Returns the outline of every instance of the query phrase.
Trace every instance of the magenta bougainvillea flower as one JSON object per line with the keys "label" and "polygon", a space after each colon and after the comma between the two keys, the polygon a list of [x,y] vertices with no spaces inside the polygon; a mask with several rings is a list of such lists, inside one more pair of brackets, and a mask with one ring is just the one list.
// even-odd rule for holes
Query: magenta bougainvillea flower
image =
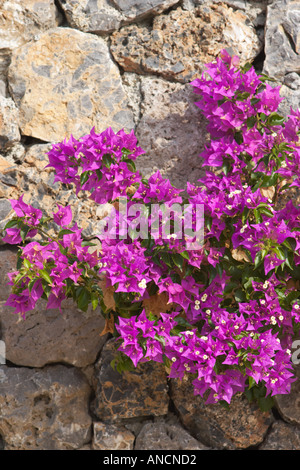
{"label": "magenta bougainvillea flower", "polygon": [[[245,392],[248,398],[255,396],[260,399],[290,392],[294,377],[291,355],[292,341],[300,326],[300,299],[298,287],[300,258],[300,209],[291,200],[281,209],[277,204],[280,197],[289,187],[300,186],[300,152],[299,148],[300,112],[292,110],[286,120],[277,112],[281,99],[278,87],[273,87],[249,64],[241,65],[239,59],[224,50],[191,85],[199,98],[196,104],[207,119],[211,139],[201,154],[205,175],[195,184],[187,183],[186,188],[176,188],[158,170],[146,180],[136,169],[135,160],[143,153],[133,132],[107,130],[97,134],[94,128],[80,139],[70,138],[53,145],[49,153],[49,166],[55,169],[55,181],[74,185],[76,192],[87,191],[95,204],[110,203],[114,207],[106,221],[108,228],[99,235],[101,250],[90,250],[72,216],[71,208],[57,205],[58,209],[50,218],[60,228],[57,236],[46,236],[48,219],[43,217],[42,211],[24,203],[23,198],[11,201],[16,216],[8,224],[3,242],[20,245],[19,269],[9,274],[9,284],[13,290],[6,304],[24,317],[42,296],[47,302],[47,308],[60,308],[64,299],[71,297],[82,310],[99,305],[107,322],[107,328],[116,338],[121,355],[119,367],[126,367],[126,357],[135,368],[139,363],[154,361],[166,365],[170,379],[190,376],[195,395],[205,397],[207,403],[230,402],[236,393]],[[198,221],[193,209],[200,205],[204,213],[203,234],[200,246],[194,249],[186,226]],[[43,241],[31,241],[38,232]],[[125,213],[121,203],[122,197],[127,202]]]}

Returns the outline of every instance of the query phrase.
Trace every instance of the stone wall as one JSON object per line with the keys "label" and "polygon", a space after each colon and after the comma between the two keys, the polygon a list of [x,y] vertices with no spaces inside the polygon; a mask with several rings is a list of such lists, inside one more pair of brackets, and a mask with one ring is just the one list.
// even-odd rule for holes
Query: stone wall
{"label": "stone wall", "polygon": [[[50,145],[72,134],[78,138],[94,126],[99,133],[106,128],[134,130],[145,153],[137,165],[146,177],[158,169],[175,184],[183,186],[187,180],[195,183],[202,175],[201,162],[198,156],[206,140],[205,122],[194,102],[196,98],[189,84],[224,46],[239,54],[243,62],[252,61],[258,71],[265,71],[277,80],[286,99],[281,109],[285,114],[291,106],[298,109],[300,100],[299,49],[300,2],[288,0],[94,0],[3,0],[0,4],[0,231],[12,215],[9,200],[25,193],[24,201],[50,211],[56,203],[70,204],[86,238],[94,238],[102,213],[84,196],[77,199],[69,188],[53,181],[54,173],[45,167]],[[143,449],[190,450],[213,449],[300,449],[300,421],[298,385],[294,385],[291,395],[278,398],[274,409],[264,413],[240,396],[235,397],[229,411],[219,406],[205,406],[201,397],[194,397],[189,382],[170,380],[161,364],[140,364],[136,370],[121,375],[109,366],[114,354],[114,343],[108,334],[100,336],[104,325],[99,311],[79,312],[70,301],[64,304],[62,312],[46,309],[42,302],[23,320],[15,316],[4,305],[8,295],[6,273],[15,270],[16,249],[2,244],[0,248],[0,338],[6,346],[6,364],[0,365],[0,446],[6,450],[55,449]]]}

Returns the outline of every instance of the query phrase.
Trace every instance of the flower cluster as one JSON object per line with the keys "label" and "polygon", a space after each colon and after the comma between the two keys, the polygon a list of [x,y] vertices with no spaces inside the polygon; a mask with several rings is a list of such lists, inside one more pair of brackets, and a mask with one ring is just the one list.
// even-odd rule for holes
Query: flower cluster
{"label": "flower cluster", "polygon": [[[87,243],[81,237],[82,230],[78,228],[76,224],[72,225],[72,213],[71,208],[58,205],[58,211],[52,214],[52,220],[60,230],[55,238],[50,236],[44,231],[51,217],[43,220],[41,211],[33,209],[31,205],[24,203],[22,196],[18,201],[11,200],[12,205],[18,217],[13,219],[8,224],[12,227],[6,229],[7,235],[2,239],[7,243],[13,244],[22,242],[26,238],[38,233],[44,237],[42,241],[31,241],[20,248],[18,253],[20,268],[16,271],[8,274],[12,288],[12,293],[5,304],[15,308],[14,312],[25,318],[26,312],[34,309],[38,300],[42,298],[47,299],[47,309],[54,308],[61,308],[62,301],[71,295],[76,296],[81,309],[86,310],[90,302],[96,297],[98,272],[98,258],[95,253],[90,253]],[[10,231],[14,231],[13,236]]]}
{"label": "flower cluster", "polygon": [[[32,241],[21,248],[19,269],[9,275],[13,291],[7,302],[23,315],[34,306],[37,299],[46,295],[49,307],[59,307],[63,298],[71,296],[84,311],[90,302],[95,309],[99,302],[107,323],[105,328],[117,338],[120,355],[117,367],[137,366],[140,362],[155,361],[165,365],[171,378],[190,376],[195,393],[207,398],[207,403],[229,402],[236,393],[245,392],[249,398],[258,396],[263,407],[273,395],[289,393],[294,379],[291,351],[292,342],[300,327],[300,209],[290,201],[282,208],[277,207],[281,196],[292,186],[300,187],[299,157],[300,112],[292,110],[286,120],[277,112],[280,101],[279,88],[270,85],[266,76],[257,74],[250,64],[241,66],[238,57],[223,52],[192,85],[201,99],[196,103],[208,120],[208,129],[212,138],[201,155],[207,173],[196,186],[187,182],[186,197],[157,171],[146,181],[135,169],[134,161],[142,152],[133,133],[127,134],[122,130],[115,134],[110,128],[98,135],[94,131],[78,140],[73,138],[53,146],[49,154],[49,166],[56,168],[56,180],[75,185],[76,191],[87,190],[96,203],[112,203],[114,209],[106,221],[110,227],[101,236],[100,254],[90,254],[81,237],[80,230],[72,223],[70,210],[59,206],[52,219],[60,228],[57,236],[40,243]],[[17,215],[7,226],[4,241],[19,244],[37,233],[46,235],[47,218],[20,199],[11,203]],[[192,209],[202,207],[204,218],[200,246],[188,243],[199,236],[190,236],[180,231],[186,222],[193,227],[199,218]],[[122,212],[122,198],[127,201],[127,213]]]}
{"label": "flower cluster", "polygon": [[90,133],[77,141],[72,135],[70,139],[54,145],[48,154],[49,160],[49,166],[55,168],[55,177],[54,181],[59,181],[66,184],[75,184],[77,194],[80,190],[89,191],[93,200],[97,203],[105,203],[109,201],[114,200],[121,196],[126,196],[126,189],[133,183],[140,182],[141,178],[136,171],[134,162],[138,156],[142,154],[143,150],[137,146],[137,140],[133,132],[127,134],[122,130],[116,133],[110,128],[100,134],[96,134],[93,127]]}

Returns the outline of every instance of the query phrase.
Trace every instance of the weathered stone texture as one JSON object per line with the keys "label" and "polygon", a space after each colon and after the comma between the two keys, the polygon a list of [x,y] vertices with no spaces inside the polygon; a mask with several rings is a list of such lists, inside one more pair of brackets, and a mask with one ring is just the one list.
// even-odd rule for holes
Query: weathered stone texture
{"label": "weathered stone texture", "polygon": [[12,308],[4,306],[4,301],[0,303],[2,337],[6,345],[7,360],[17,365],[32,367],[42,367],[47,364],[60,362],[80,367],[94,363],[107,337],[99,335],[104,327],[104,320],[99,310],[84,312],[77,309],[72,300],[63,302],[62,313],[57,309],[46,309],[46,304],[40,301],[33,311],[27,312],[25,321],[12,314]]}
{"label": "weathered stone texture", "polygon": [[80,30],[84,32],[91,32],[96,34],[107,33],[119,28],[124,17],[119,11],[114,8],[108,0],[58,0],[66,16],[69,26]]}
{"label": "weathered stone texture", "polygon": [[204,450],[208,448],[202,444],[193,437],[179,424],[175,422],[171,422],[160,420],[153,423],[146,423],[142,428],[136,439],[135,450]]}
{"label": "weathered stone texture", "polygon": [[79,370],[61,365],[51,366],[41,369],[19,368],[9,367],[2,365],[0,369],[0,433],[5,443],[5,450],[64,450],[79,449],[91,440],[91,420],[89,413],[88,406],[91,390],[84,376]]}
{"label": "weathered stone texture", "polygon": [[239,11],[234,11],[225,4],[220,4],[200,7],[191,11],[185,11],[178,7],[168,15],[160,15],[154,18],[152,30],[145,26],[133,25],[127,26],[111,35],[111,51],[117,63],[126,71],[142,74],[147,73],[157,74],[168,79],[174,79],[181,82],[186,83],[199,76],[205,64],[213,60],[223,47],[229,47],[240,56],[242,62],[253,60],[261,50],[262,44],[247,16]]}
{"label": "weathered stone texture", "polygon": [[19,114],[18,109],[15,104],[11,98],[6,98],[0,95],[0,150],[6,149],[13,145],[16,142],[20,141],[21,137],[18,124],[19,120]]}
{"label": "weathered stone texture", "polygon": [[296,376],[298,380],[293,383],[291,387],[291,392],[287,395],[279,395],[275,397],[276,405],[277,408],[284,421],[295,425],[300,426],[300,380],[299,382],[300,376],[300,366],[294,366],[295,373],[295,377]]}
{"label": "weathered stone texture", "polygon": [[119,71],[110,57],[108,47],[104,40],[96,35],[88,34],[68,28],[55,28],[50,31],[42,34],[36,42],[30,42],[13,52],[8,74],[9,86],[12,96],[20,111],[20,127],[23,135],[36,137],[47,142],[59,141],[72,135],[77,138],[89,132],[93,126],[100,132],[110,126],[116,131],[123,127],[128,131],[132,129],[134,124],[131,111],[127,108],[127,99],[123,89]]}
{"label": "weathered stone texture", "polygon": [[134,434],[122,426],[117,426],[113,424],[107,424],[99,422],[95,422],[93,425],[93,450],[114,450],[118,451],[127,450],[133,450],[135,438]]}
{"label": "weathered stone texture", "polygon": [[39,301],[33,311],[27,312],[25,321],[17,315],[12,315],[13,309],[4,305],[4,301],[0,301],[0,321],[2,337],[6,345],[6,354],[7,360],[19,366],[34,367],[42,367],[48,364],[61,362],[79,367],[84,367],[95,362],[108,336],[99,336],[104,327],[104,320],[99,310],[93,311],[89,309],[86,313],[77,309],[72,300],[63,301],[61,313],[58,309],[46,309],[45,301]]}
{"label": "weathered stone texture", "polygon": [[[41,209],[44,213],[49,215],[57,210],[57,203],[64,206],[69,204],[72,207],[73,219],[83,229],[82,233],[83,237],[92,238],[98,233],[99,229],[96,222],[101,218],[96,215],[97,206],[89,198],[89,193],[84,192],[80,192],[77,198],[72,185],[67,187],[59,182],[54,183],[54,179],[55,173],[53,168],[45,168],[49,161],[46,153],[51,149],[51,144],[37,144],[29,146],[26,151],[21,144],[17,145],[15,144],[5,156],[5,158],[0,156],[0,214],[4,214],[0,219],[0,246],[1,244],[1,232],[7,222],[14,213],[10,209],[9,198],[16,199],[23,194],[25,202],[30,204],[37,208]],[[51,225],[49,233],[53,233],[53,228]]]}
{"label": "weathered stone texture", "polygon": [[2,0],[0,6],[0,50],[11,51],[32,40],[42,31],[58,26],[61,22],[61,18],[53,0]]}
{"label": "weathered stone texture", "polygon": [[140,18],[146,14],[156,14],[161,13],[169,8],[174,5],[179,3],[178,0],[112,0],[116,7],[129,18],[134,19]]}
{"label": "weathered stone texture", "polygon": [[110,421],[112,422],[126,418],[133,418],[149,416],[161,416],[167,414],[168,410],[169,402],[165,369],[161,364],[155,363],[141,363],[132,371],[126,371],[121,374],[112,368],[111,362],[116,356],[115,341],[110,339],[103,348],[100,359],[95,365],[96,396],[93,405],[93,411],[98,418],[102,421]]}
{"label": "weathered stone texture", "polygon": [[255,405],[249,404],[246,398],[240,395],[236,395],[232,400],[230,406],[230,410],[218,405],[206,405],[205,401],[202,397],[193,395],[193,388],[190,379],[181,381],[177,380],[172,380],[170,386],[170,398],[172,399],[181,421],[188,432],[199,441],[208,446],[218,449],[245,449],[252,446],[256,446],[262,443],[273,420],[272,412],[263,412]]}
{"label": "weathered stone texture", "polygon": [[293,426],[282,421],[279,420],[273,423],[270,431],[267,436],[262,445],[259,446],[259,450],[300,450],[300,430],[299,426]]}
{"label": "weathered stone texture", "polygon": [[270,3],[267,8],[267,15],[265,32],[265,51],[264,72],[276,79],[283,81],[285,75],[294,72],[300,72],[300,59],[299,55],[300,49],[300,2],[289,0],[281,0]]}
{"label": "weathered stone texture", "polygon": [[141,117],[136,132],[140,146],[147,151],[144,155],[140,156],[136,162],[137,167],[146,178],[159,169],[164,176],[170,178],[171,183],[185,189],[187,180],[194,183],[200,178],[204,176],[201,160],[198,155],[204,148],[207,135],[205,131],[206,123],[195,103],[197,96],[193,93],[192,88],[179,83],[171,83],[163,79],[150,77],[141,77],[141,91],[143,98],[141,109]]}
{"label": "weathered stone texture", "polygon": [[9,280],[5,273],[16,271],[16,248],[12,247],[5,250],[3,246],[0,250],[0,270],[2,274],[0,280],[0,329],[2,337],[6,345],[6,359],[16,365],[31,367],[42,367],[48,364],[61,362],[79,367],[85,367],[95,362],[102,347],[107,339],[107,335],[99,336],[104,327],[104,320],[99,309],[93,311],[90,307],[87,312],[83,312],[78,309],[72,300],[65,300],[62,304],[62,312],[57,309],[46,309],[46,301],[40,300],[33,311],[27,312],[25,320],[13,314],[13,308],[4,305],[11,289],[7,284]]}
{"label": "weathered stone texture", "polygon": [[123,24],[133,21],[142,19],[150,15],[158,14],[179,2],[176,0],[88,0],[58,0],[66,15],[67,20],[70,26],[85,32],[90,32],[100,34],[109,33],[117,29]]}

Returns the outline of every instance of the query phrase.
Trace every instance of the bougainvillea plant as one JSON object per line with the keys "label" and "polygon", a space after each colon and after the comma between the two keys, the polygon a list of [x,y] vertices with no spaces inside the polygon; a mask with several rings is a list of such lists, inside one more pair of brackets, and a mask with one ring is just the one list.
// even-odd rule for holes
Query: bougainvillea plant
{"label": "bougainvillea plant", "polygon": [[[20,245],[16,271],[8,274],[12,292],[6,303],[25,318],[26,312],[34,308],[38,299],[45,298],[48,308],[60,308],[64,298],[72,298],[82,311],[99,307],[106,321],[104,332],[114,335],[119,353],[112,365],[120,371],[147,361],[154,361],[164,364],[170,378],[189,377],[195,394],[200,394],[209,403],[229,403],[236,393],[245,393],[250,400],[256,399],[264,410],[271,405],[274,395],[288,394],[295,379],[291,355],[292,343],[298,332],[300,323],[300,208],[290,200],[282,207],[280,201],[288,188],[300,186],[300,147],[299,142],[300,112],[292,110],[286,119],[277,112],[280,102],[279,87],[272,87],[264,74],[258,75],[251,64],[241,65],[238,58],[223,50],[215,61],[207,65],[203,75],[191,83],[199,98],[197,105],[207,119],[211,140],[201,155],[206,173],[196,186],[187,182],[186,189],[177,189],[158,172],[146,179],[136,170],[135,161],[143,153],[133,132],[114,132],[110,128],[98,134],[95,129],[78,140],[72,137],[54,145],[48,154],[50,167],[55,168],[55,180],[73,186],[77,192],[88,191],[92,200],[99,204],[111,203],[111,211],[101,236],[101,249],[97,252],[82,236],[81,230],[73,220],[71,208],[61,206],[50,216],[24,202],[23,197],[10,201],[16,214],[7,224],[3,242]],[[192,209],[201,207],[203,212],[202,232],[192,231],[181,236],[175,228],[188,221],[193,228],[199,215]],[[49,233],[49,224],[57,228],[55,235]]]}

